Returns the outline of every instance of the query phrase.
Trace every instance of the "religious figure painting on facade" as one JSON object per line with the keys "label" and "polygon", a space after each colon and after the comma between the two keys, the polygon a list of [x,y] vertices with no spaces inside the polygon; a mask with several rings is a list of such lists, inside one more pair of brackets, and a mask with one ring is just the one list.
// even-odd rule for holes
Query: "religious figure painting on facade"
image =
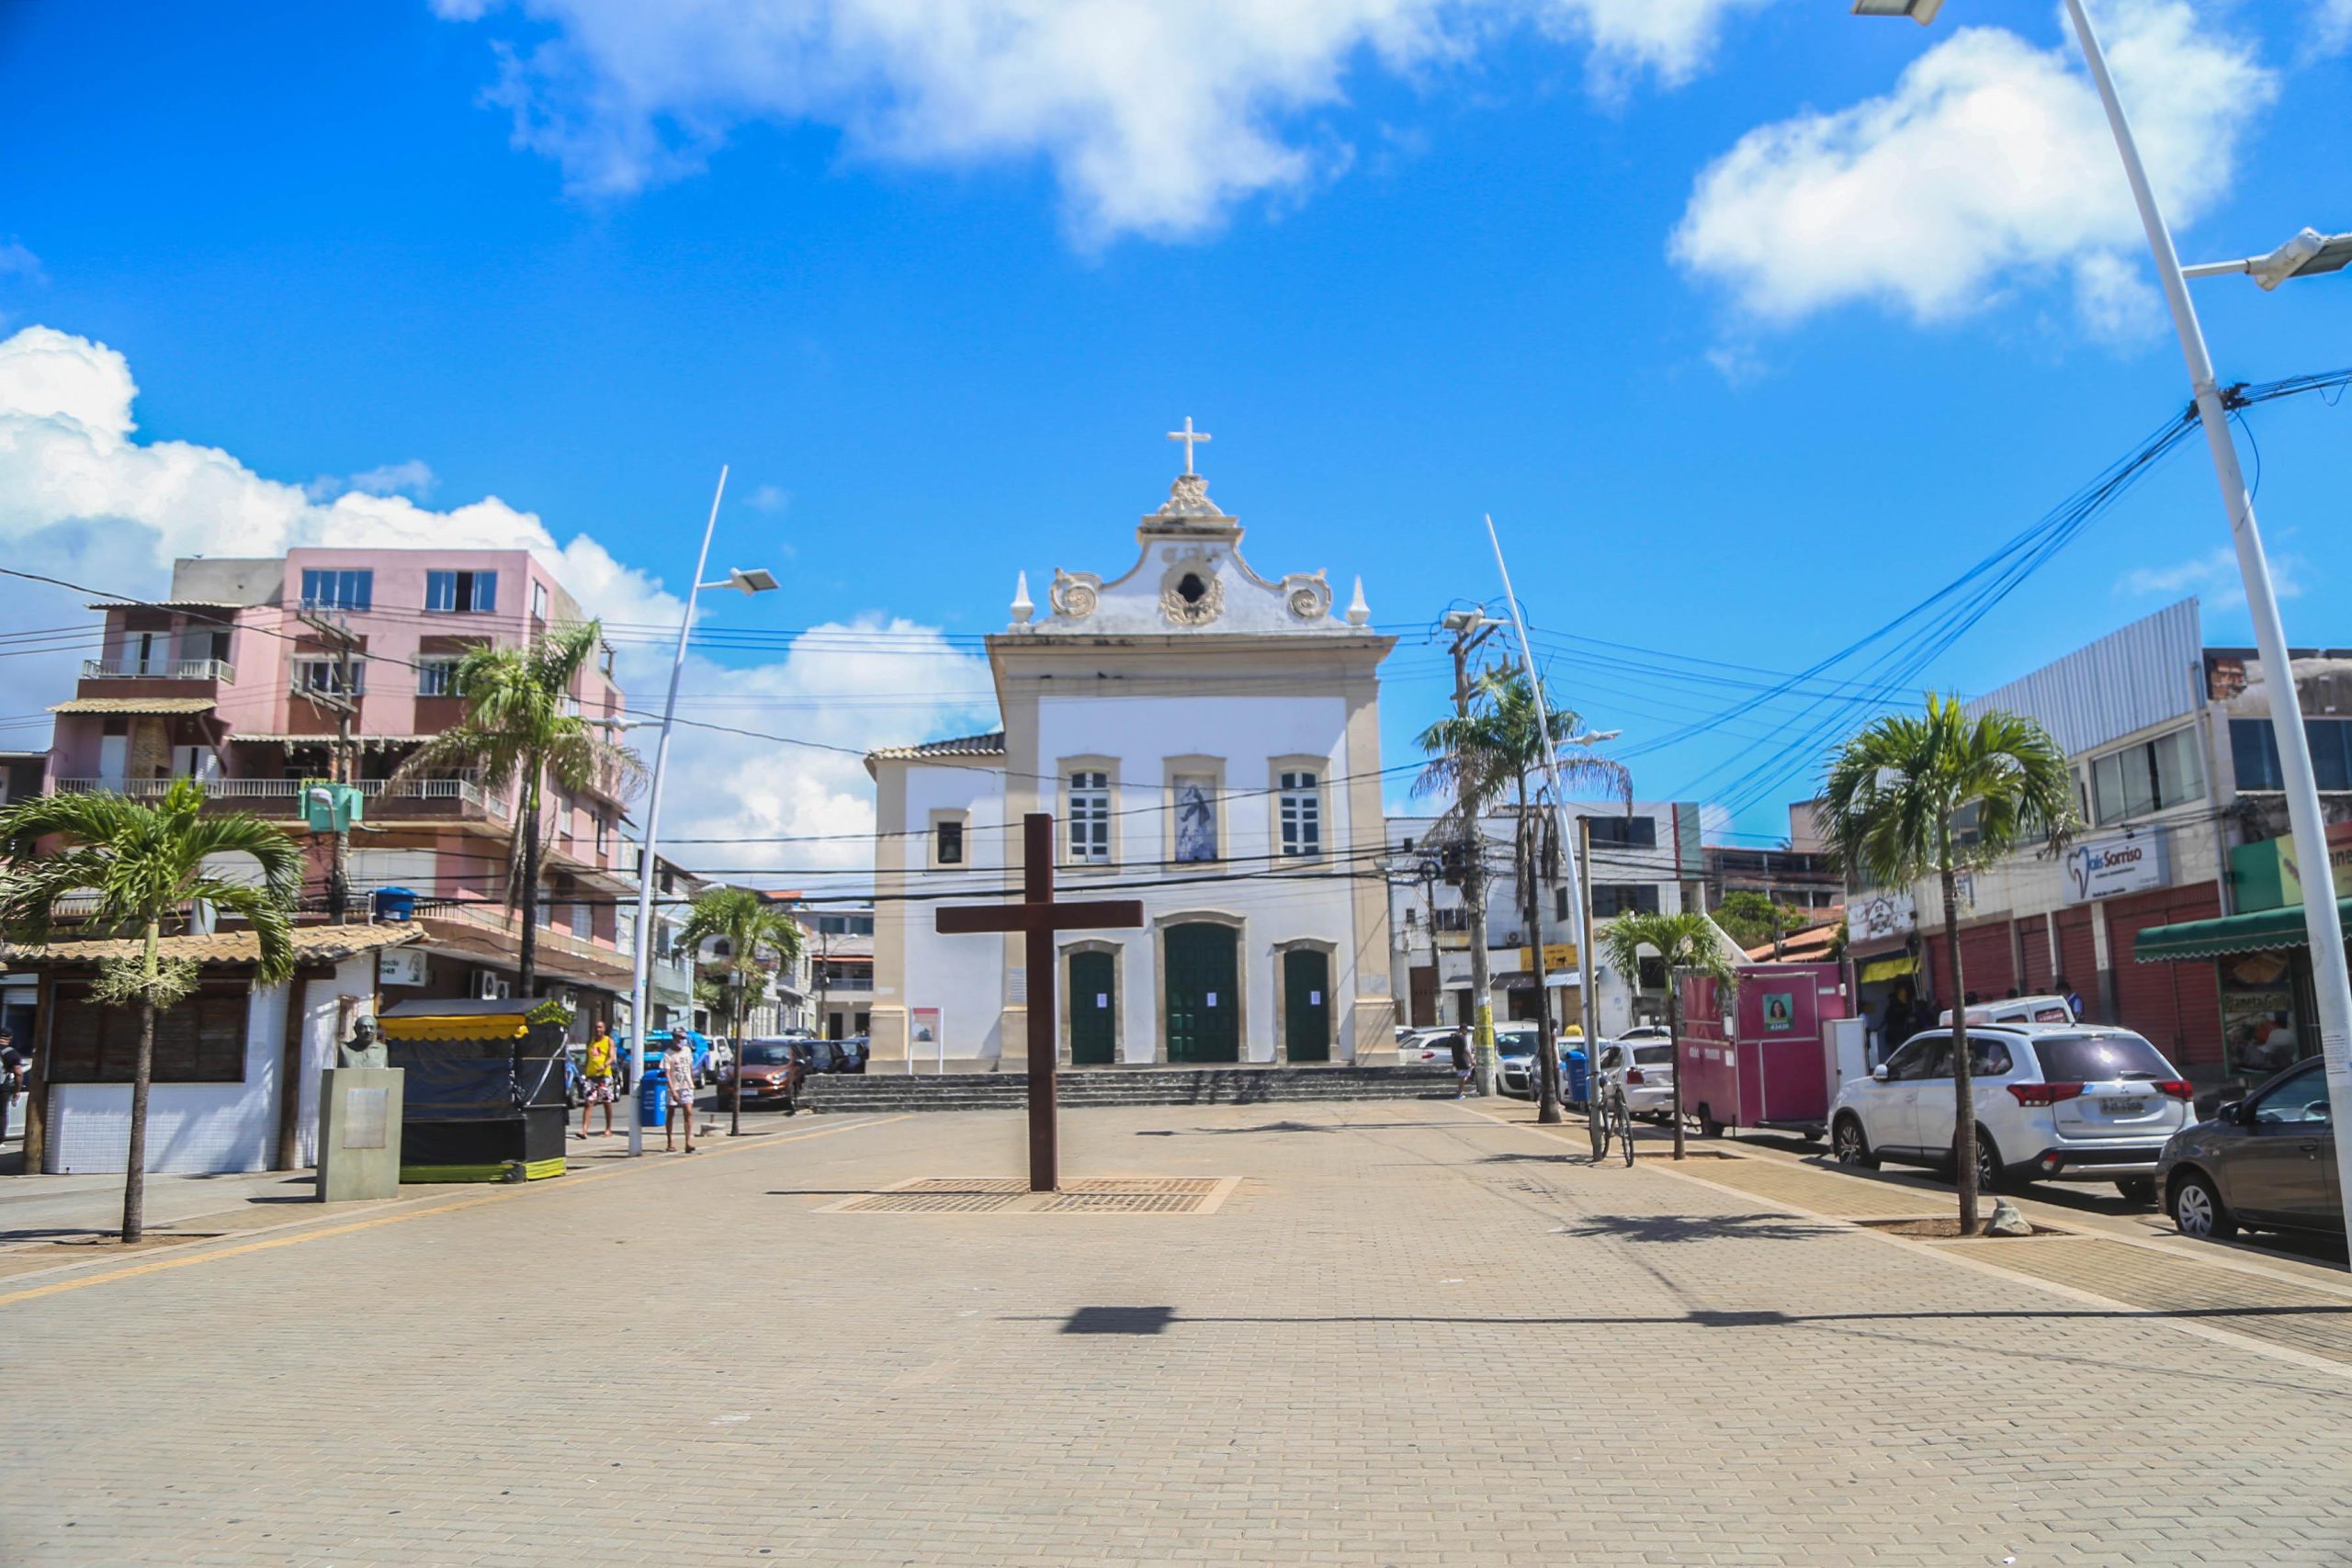
{"label": "religious figure painting on facade", "polygon": [[1216,807],[1211,780],[1195,777],[1180,777],[1176,782],[1175,860],[1179,863],[1203,863],[1216,860]]}

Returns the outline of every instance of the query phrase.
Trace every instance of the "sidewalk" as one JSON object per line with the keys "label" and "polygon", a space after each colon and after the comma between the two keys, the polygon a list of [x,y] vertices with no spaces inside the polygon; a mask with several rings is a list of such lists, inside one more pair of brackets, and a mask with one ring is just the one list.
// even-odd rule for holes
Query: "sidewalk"
{"label": "sidewalk", "polygon": [[[1219,1206],[1112,1213],[844,1204],[922,1179],[1018,1183],[1023,1129],[1001,1114],[806,1119],[687,1157],[600,1158],[567,1179],[465,1193],[42,1280],[38,1297],[3,1282],[0,1560],[11,1563],[578,1564],[1343,1564],[1352,1568],[1522,1568],[1532,1563],[2043,1568],[2060,1563],[2339,1564],[2352,1555],[2352,1370],[2313,1349],[2239,1331],[2245,1321],[2352,1321],[2352,1295],[2280,1310],[2252,1271],[2216,1268],[2222,1297],[2205,1305],[2139,1308],[1942,1247],[1893,1240],[1738,1181],[1865,1185],[1758,1158],[1597,1167],[1553,1136],[1447,1103],[1094,1110],[1064,1118],[1065,1171],[1177,1187],[1238,1179]],[[2002,1244],[2051,1258],[2086,1246],[2158,1255],[2106,1236]],[[582,1325],[636,1325],[619,1356]]]}

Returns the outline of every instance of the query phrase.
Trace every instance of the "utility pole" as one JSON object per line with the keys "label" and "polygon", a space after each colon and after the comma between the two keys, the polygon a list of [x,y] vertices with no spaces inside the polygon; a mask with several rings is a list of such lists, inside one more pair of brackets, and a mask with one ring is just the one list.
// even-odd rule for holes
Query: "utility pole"
{"label": "utility pole", "polygon": [[[304,611],[298,617],[322,640],[333,646],[335,677],[331,692],[312,688],[303,694],[317,705],[327,707],[336,715],[337,733],[331,783],[356,790],[358,781],[352,724],[357,713],[354,655],[358,639],[348,627],[316,613]],[[341,923],[349,906],[349,825],[352,798],[338,792],[332,808],[333,845],[327,896],[329,922]]]}
{"label": "utility pole", "polygon": [[[1544,831],[1539,806],[1532,815],[1522,800],[1520,830],[1527,835],[1526,916],[1532,942],[1530,969],[1536,987],[1538,1016],[1538,1055],[1534,1089],[1540,1123],[1555,1124],[1561,1122],[1563,1099],[1557,1037],[1551,1010],[1544,947],[1543,865]],[[1539,722],[1548,722],[1539,703]]]}
{"label": "utility pole", "polygon": [[1600,1048],[1594,958],[1592,948],[1593,917],[1590,872],[1591,838],[1589,816],[1580,814],[1576,818],[1577,838],[1575,848],[1578,905],[1580,1011],[1588,1073],[1587,1090],[1588,1121],[1597,1143],[1602,1122],[1600,1100],[1596,1089]]}
{"label": "utility pole", "polygon": [[[1486,842],[1483,818],[1472,815],[1464,822],[1467,836],[1463,872],[1471,961],[1476,1078],[1480,1096],[1490,1097],[1495,1093],[1495,1045],[1487,943]],[[1469,656],[1494,636],[1500,625],[1475,610],[1450,613],[1443,623],[1454,635],[1452,654],[1455,676],[1454,698],[1457,716],[1468,717],[1472,691],[1468,671]]]}

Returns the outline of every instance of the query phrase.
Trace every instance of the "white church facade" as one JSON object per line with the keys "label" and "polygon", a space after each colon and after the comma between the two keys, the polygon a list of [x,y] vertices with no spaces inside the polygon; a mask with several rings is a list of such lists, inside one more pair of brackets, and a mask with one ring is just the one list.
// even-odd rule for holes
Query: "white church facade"
{"label": "white church facade", "polygon": [[[1165,504],[1140,521],[1136,560],[1120,577],[1057,570],[1045,607],[1032,604],[1023,572],[1007,631],[987,639],[1002,730],[868,754],[876,791],[875,981],[870,1025],[875,1070],[988,1067],[1024,1058],[1028,998],[1052,986],[1060,1059],[1069,1065],[1373,1063],[1395,1059],[1378,714],[1378,667],[1395,641],[1372,631],[1360,581],[1341,610],[1323,571],[1263,579],[1241,557],[1242,528],[1211,500],[1188,462]],[[1060,932],[1051,976],[1028,974],[1021,937],[937,935],[933,912],[943,902],[975,903],[1020,885],[1023,815],[1053,814],[1058,897],[1141,899],[1141,930]]]}

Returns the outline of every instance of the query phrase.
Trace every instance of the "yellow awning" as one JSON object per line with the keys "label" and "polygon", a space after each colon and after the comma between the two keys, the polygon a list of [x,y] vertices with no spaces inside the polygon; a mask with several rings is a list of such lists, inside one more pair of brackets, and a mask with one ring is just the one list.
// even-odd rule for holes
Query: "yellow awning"
{"label": "yellow awning", "polygon": [[1917,961],[1914,955],[1903,954],[1866,962],[1861,968],[1859,978],[1861,983],[1871,983],[1896,978],[1917,973]]}
{"label": "yellow awning", "polygon": [[524,1039],[529,1027],[522,1012],[450,1016],[387,1017],[379,1021],[381,1033],[390,1040]]}

